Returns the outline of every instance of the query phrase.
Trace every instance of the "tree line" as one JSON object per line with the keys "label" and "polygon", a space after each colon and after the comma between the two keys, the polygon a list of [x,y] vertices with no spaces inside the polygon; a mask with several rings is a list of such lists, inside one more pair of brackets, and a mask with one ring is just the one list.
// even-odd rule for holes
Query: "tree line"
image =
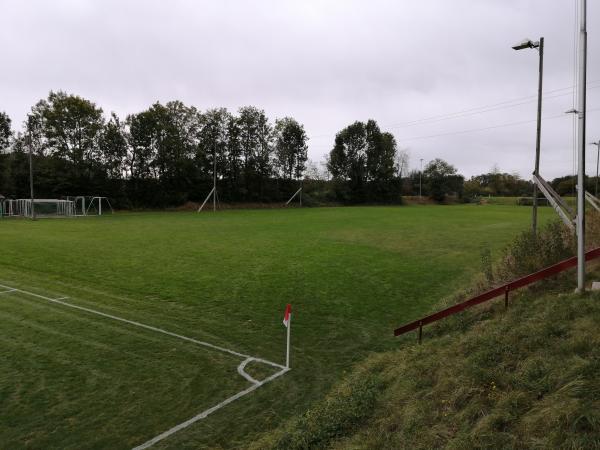
{"label": "tree line", "polygon": [[188,201],[200,202],[212,187],[213,177],[217,177],[220,200],[234,202],[261,202],[284,201],[304,182],[305,198],[321,203],[401,202],[402,171],[406,170],[407,160],[398,162],[397,146],[393,135],[381,131],[375,121],[355,122],[337,134],[332,152],[322,171],[307,159],[308,137],[303,125],[292,117],[270,120],[262,109],[251,106],[242,107],[235,114],[221,107],[202,111],[178,101],[155,103],[146,110],[121,118],[112,112],[107,118],[102,109],[88,99],[58,91],[52,92],[33,106],[20,130],[13,134],[10,118],[5,114],[0,115],[0,151],[5,150],[0,157],[0,191],[15,197],[27,197],[29,193],[29,173],[28,152],[32,150],[36,197],[57,197],[65,195],[103,195],[111,197],[119,207],[159,207],[180,205]]}
{"label": "tree line", "polygon": [[[29,197],[29,170],[28,151],[32,150],[37,197],[58,197],[66,195],[106,195],[120,207],[154,207],[177,206],[189,201],[200,202],[212,188],[213,176],[217,178],[220,200],[227,202],[283,202],[302,185],[308,203],[400,203],[403,196],[426,196],[438,201],[446,201],[449,197],[465,201],[483,196],[531,196],[533,184],[515,174],[502,173],[497,168],[466,180],[452,164],[437,158],[426,164],[423,171],[409,170],[409,151],[399,149],[395,138],[391,133],[381,130],[376,121],[354,122],[338,132],[321,169],[307,158],[308,137],[303,125],[290,116],[270,121],[263,110],[253,106],[246,106],[233,113],[222,107],[202,111],[178,101],[156,102],[144,111],[128,115],[123,119],[112,113],[106,117],[102,109],[90,100],[60,91],[51,93],[32,107],[20,130],[13,132],[11,119],[0,111],[0,193],[16,197]],[[551,182],[562,196],[573,192],[572,177],[560,177]],[[596,183],[590,179],[590,188]]]}
{"label": "tree line", "polygon": [[0,148],[11,148],[2,157],[0,188],[17,196],[28,196],[28,165],[27,154],[31,147],[34,157],[36,189],[43,196],[103,194],[115,198],[121,206],[157,206],[178,205],[191,200],[197,201],[207,194],[212,186],[213,175],[217,177],[222,201],[272,201],[285,197],[298,183],[306,168],[308,138],[303,126],[290,116],[271,122],[263,110],[251,106],[241,107],[235,115],[223,107],[202,111],[178,101],[157,102],[142,112],[127,115],[123,120],[113,113],[106,119],[103,110],[87,99],[60,92],[53,92],[33,106],[24,123],[22,132],[12,133],[10,118],[5,114],[0,115]]}

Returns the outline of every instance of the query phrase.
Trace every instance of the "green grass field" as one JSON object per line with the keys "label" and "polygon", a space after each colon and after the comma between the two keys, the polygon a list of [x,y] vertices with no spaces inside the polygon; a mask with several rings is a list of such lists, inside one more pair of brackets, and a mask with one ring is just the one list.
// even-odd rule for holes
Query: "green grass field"
{"label": "green grass field", "polygon": [[[0,221],[0,284],[52,298],[68,297],[65,302],[141,323],[281,364],[285,363],[285,329],[281,323],[285,303],[293,304],[292,347],[292,370],[157,444],[152,448],[243,448],[258,436],[305,409],[324,395],[341,375],[372,352],[397,347],[391,329],[424,313],[441,298],[452,293],[480,269],[480,251],[489,247],[493,255],[529,224],[531,208],[494,205],[460,206],[370,207],[233,211],[214,213],[145,213],[71,219]],[[0,294],[1,345],[0,386],[0,440],[3,448],[132,448],[252,385],[236,372],[244,358],[15,291]],[[278,372],[273,366],[252,362],[245,371],[259,380]],[[551,217],[551,208],[541,208],[542,219]]]}

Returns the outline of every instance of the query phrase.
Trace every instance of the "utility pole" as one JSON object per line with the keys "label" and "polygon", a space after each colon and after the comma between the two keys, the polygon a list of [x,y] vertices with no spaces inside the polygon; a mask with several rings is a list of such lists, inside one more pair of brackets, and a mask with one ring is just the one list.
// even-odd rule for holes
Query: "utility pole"
{"label": "utility pole", "polygon": [[419,197],[421,200],[422,196],[422,172],[423,158],[420,159],[420,163],[419,182]]}
{"label": "utility pole", "polygon": [[584,184],[585,172],[585,154],[586,114],[586,87],[587,55],[587,23],[586,19],[587,11],[587,0],[580,0],[580,20],[578,66],[578,104],[577,108],[578,120],[578,181],[577,204],[577,221],[576,225],[577,233],[577,290],[582,293],[585,288],[585,188]]}
{"label": "utility pole", "polygon": [[595,189],[595,197],[598,197],[598,180],[599,174],[600,154],[600,140],[596,141],[598,142],[592,142],[589,144],[598,146],[597,147],[597,168],[596,172]]}
{"label": "utility pole", "polygon": [[216,166],[216,146],[215,144],[213,155],[213,212],[216,212],[216,197],[217,193],[216,186],[217,181]]}
{"label": "utility pole", "polygon": [[34,195],[33,172],[33,160],[32,153],[33,145],[32,141],[31,130],[28,131],[29,149],[29,169],[30,189],[31,211],[31,216],[32,220],[36,219],[35,213],[34,200]]}

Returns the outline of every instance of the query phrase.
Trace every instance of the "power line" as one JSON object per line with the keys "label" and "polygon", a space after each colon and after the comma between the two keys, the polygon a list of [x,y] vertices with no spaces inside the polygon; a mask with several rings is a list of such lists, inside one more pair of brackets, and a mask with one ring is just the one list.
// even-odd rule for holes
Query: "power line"
{"label": "power line", "polygon": [[[499,106],[492,106],[488,108],[484,108],[482,107],[477,110],[465,110],[465,112],[459,112],[450,114],[444,117],[440,116],[435,118],[425,119],[421,119],[417,121],[409,122],[399,125],[386,126],[386,128],[394,129],[401,128],[406,128],[412,126],[419,125],[427,123],[428,124],[457,118],[461,118],[475,115],[498,110],[512,108],[530,103],[537,100],[537,96],[532,96],[531,99],[515,103],[507,104]],[[546,100],[571,95],[571,92],[568,92],[549,96],[547,95],[542,98]],[[590,89],[600,88],[600,84],[589,88]]]}
{"label": "power line", "polygon": [[[455,118],[453,116],[460,116],[467,113],[469,115],[499,109],[508,108],[521,105],[536,100],[537,96],[533,95],[500,102],[493,104],[470,108],[451,113],[442,114],[400,123],[392,124],[393,127],[405,127],[414,125],[428,121],[436,121]],[[548,99],[555,98],[571,94],[573,92],[574,86],[567,87],[546,91],[545,90],[543,98]],[[588,85],[599,83],[600,79],[589,81]],[[569,92],[559,94],[552,96],[547,95],[563,91],[567,91]],[[600,85],[592,87],[595,88],[600,87]]]}
{"label": "power line", "polygon": [[[405,139],[401,139],[400,142],[406,142],[426,139],[438,137],[442,137],[449,136],[472,133],[494,129],[519,125],[524,124],[536,122],[536,118],[532,120],[528,120],[508,123],[485,127],[473,129],[429,135],[423,136],[419,136]],[[556,115],[543,117],[542,120],[549,120],[558,118],[563,117],[569,117],[562,113]],[[589,112],[600,110],[600,108],[587,109],[588,113]]]}
{"label": "power line", "polygon": [[[426,123],[431,123],[458,118],[466,117],[498,110],[516,107],[529,103],[536,100],[537,96],[532,96],[522,97],[493,104],[476,107],[471,108],[451,113],[447,113],[439,115],[418,119],[412,121],[402,122],[385,126],[385,128],[394,129],[403,128]],[[574,86],[546,91],[544,99],[549,99],[556,98],[572,94]],[[600,78],[587,83],[590,89],[600,88],[600,84],[594,86],[590,86],[600,82]],[[332,137],[330,133],[325,134],[315,135],[308,136],[310,138]],[[568,92],[550,96],[546,94],[557,93],[568,89]]]}

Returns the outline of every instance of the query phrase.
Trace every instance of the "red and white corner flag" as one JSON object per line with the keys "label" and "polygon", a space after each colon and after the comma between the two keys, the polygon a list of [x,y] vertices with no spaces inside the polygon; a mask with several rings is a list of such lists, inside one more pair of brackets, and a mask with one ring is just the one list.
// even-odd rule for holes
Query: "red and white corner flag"
{"label": "red and white corner flag", "polygon": [[291,304],[287,304],[284,315],[283,324],[285,327],[289,327],[291,312]]}
{"label": "red and white corner flag", "polygon": [[283,324],[287,329],[287,333],[286,354],[286,368],[289,369],[290,367],[290,348],[291,314],[291,304],[287,304],[284,315]]}

